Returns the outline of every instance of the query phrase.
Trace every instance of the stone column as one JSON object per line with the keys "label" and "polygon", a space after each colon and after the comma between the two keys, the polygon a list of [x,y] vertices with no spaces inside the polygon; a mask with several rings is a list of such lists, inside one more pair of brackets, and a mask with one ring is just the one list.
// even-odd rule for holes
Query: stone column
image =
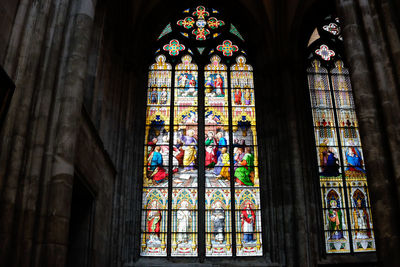
{"label": "stone column", "polygon": [[[380,1],[381,15],[383,19],[383,27],[385,32],[389,47],[390,51],[389,51],[393,65],[395,76],[397,76],[397,81],[398,93],[400,93],[399,83],[400,75],[400,40],[399,36],[400,32],[400,29],[396,29],[396,24],[393,17],[394,15],[392,12],[391,8],[396,8],[396,6],[392,5],[386,0]],[[399,9],[397,14],[400,14]]]}
{"label": "stone column", "polygon": [[9,266],[8,262],[11,252],[10,246],[12,242],[15,242],[13,229],[15,216],[15,210],[18,192],[21,179],[22,171],[25,167],[24,163],[25,149],[29,132],[30,117],[35,91],[36,72],[38,70],[50,5],[51,0],[44,0],[37,3],[22,1],[17,12],[17,18],[21,21],[16,21],[7,52],[12,55],[5,58],[5,69],[10,74],[16,85],[16,89],[13,97],[4,127],[1,134],[0,169],[1,190],[0,227],[0,265],[4,263]]}
{"label": "stone column", "polygon": [[[383,126],[386,131],[388,146],[393,167],[395,183],[393,184],[397,189],[398,196],[400,193],[400,135],[400,111],[399,96],[396,89],[396,83],[393,74],[392,62],[389,60],[388,49],[391,46],[384,40],[380,19],[375,6],[374,1],[362,0],[358,0],[365,34],[369,50],[368,56],[372,59],[372,63],[377,93],[377,97],[379,101],[378,105],[381,110],[384,122]],[[400,199],[397,198],[398,203],[400,206]]]}
{"label": "stone column", "polygon": [[49,179],[49,174],[45,170],[50,168],[52,162],[47,162],[46,159],[50,153],[49,144],[51,147],[50,135],[51,129],[54,124],[50,119],[55,112],[53,104],[53,100],[57,92],[54,88],[55,81],[58,76],[58,71],[60,63],[60,56],[62,49],[65,21],[68,13],[70,0],[53,1],[49,12],[49,16],[44,44],[46,48],[42,50],[42,53],[39,71],[37,72],[36,87],[37,94],[33,100],[35,108],[30,115],[30,129],[28,135],[28,144],[26,148],[26,152],[25,167],[20,179],[22,180],[20,193],[17,198],[16,215],[18,219],[14,221],[13,226],[17,233],[13,237],[15,243],[12,256],[16,266],[29,266],[34,256],[34,250],[36,246],[39,233],[37,225],[40,215],[44,211],[40,208],[47,191],[45,186]]}
{"label": "stone column", "polygon": [[[370,1],[359,1],[363,10],[363,14],[360,18],[357,13],[356,0],[337,0],[337,7],[343,21],[343,33],[347,62],[350,67],[355,100],[360,128],[360,134],[362,139],[367,170],[367,174],[371,197],[371,201],[378,259],[383,266],[392,266],[400,261],[400,243],[398,222],[396,217],[399,212],[398,200],[396,194],[396,186],[393,167],[392,152],[385,142],[398,132],[398,125],[391,124],[398,121],[397,102],[397,96],[394,92],[393,84],[385,72],[390,68],[376,42],[378,37],[373,30],[367,9]],[[386,121],[391,117],[395,121]],[[388,114],[393,107],[392,115]],[[365,22],[359,26],[359,21]],[[364,28],[368,32],[363,32]]]}
{"label": "stone column", "polygon": [[80,124],[81,111],[83,102],[84,80],[86,77],[88,54],[91,34],[95,10],[96,0],[73,0],[69,19],[72,21],[72,26],[67,34],[70,38],[67,42],[69,47],[68,52],[68,58],[64,71],[61,75],[63,79],[63,83],[59,85],[61,94],[57,101],[60,105],[58,120],[55,135],[54,152],[52,162],[51,177],[48,186],[49,190],[47,211],[46,234],[44,238],[45,245],[42,252],[40,266],[64,266],[66,261],[68,242],[68,234],[70,214],[74,169],[75,146]]}

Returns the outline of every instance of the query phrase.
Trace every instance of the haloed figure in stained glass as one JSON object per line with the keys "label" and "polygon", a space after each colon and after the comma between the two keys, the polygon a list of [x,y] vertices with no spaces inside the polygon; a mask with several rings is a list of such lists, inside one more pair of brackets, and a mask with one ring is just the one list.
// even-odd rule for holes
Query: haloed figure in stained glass
{"label": "haloed figure in stained glass", "polygon": [[190,223],[191,215],[189,209],[188,211],[189,205],[188,201],[183,201],[178,211],[177,212],[177,228],[178,226],[177,232],[179,233],[177,242],[180,243],[188,243],[188,233],[186,233],[190,230],[190,226],[191,222]]}
{"label": "haloed figure in stained glass", "polygon": [[328,139],[324,139],[322,144],[321,142],[319,149],[320,164],[322,172],[320,174],[321,176],[330,177],[336,176],[340,175],[339,170],[340,167],[338,163],[338,159],[335,152],[334,148],[328,146],[329,141]]}
{"label": "haloed figure in stained glass", "polygon": [[213,74],[209,76],[208,76],[206,80],[205,87],[205,93],[207,97],[224,97],[225,94],[224,89],[224,81],[220,74]]}
{"label": "haloed figure in stained glass", "polygon": [[214,235],[215,241],[221,244],[224,242],[224,238],[225,218],[225,213],[221,203],[219,201],[215,203],[213,213],[212,211],[211,219],[214,229]]}
{"label": "haloed figure in stained glass", "polygon": [[154,151],[151,152],[148,159],[149,166],[148,169],[148,176],[153,182],[153,184],[158,184],[165,180],[166,179],[168,175],[165,170],[163,166],[163,156],[161,153],[161,146],[155,146]]}
{"label": "haloed figure in stained glass", "polygon": [[214,170],[214,174],[215,174],[217,179],[223,179],[230,180],[229,158],[229,154],[227,153],[227,149],[226,147],[222,147],[220,151],[220,155],[219,155],[217,163],[215,166]]}
{"label": "haloed figure in stained glass", "polygon": [[[343,233],[343,221],[342,223],[343,216],[342,212],[339,206],[338,199],[334,196],[337,196],[336,192],[332,191],[328,194],[329,205],[328,216],[328,223],[329,227],[328,228],[330,232],[330,239],[335,240],[344,238]],[[330,199],[329,197],[329,195],[331,195]]]}
{"label": "haloed figure in stained glass", "polygon": [[168,98],[168,94],[166,90],[166,88],[163,88],[161,92],[160,93],[160,104],[164,105],[167,104]]}
{"label": "haloed figure in stained glass", "polygon": [[356,147],[354,146],[354,142],[350,139],[348,143],[349,147],[346,150],[345,155],[348,166],[346,167],[346,171],[350,171],[362,173],[365,173],[365,170],[362,168],[363,162],[362,156],[360,150]]}
{"label": "haloed figure in stained glass", "polygon": [[160,231],[160,226],[162,217],[158,205],[156,201],[153,201],[150,206],[151,210],[150,209],[147,213],[147,230],[150,234],[148,242],[149,244],[160,243],[160,237],[159,239]]}
{"label": "haloed figure in stained glass", "polygon": [[196,155],[197,147],[196,149],[197,141],[195,137],[194,138],[195,132],[195,131],[191,129],[188,129],[186,135],[183,135],[180,139],[183,143],[184,144],[183,148],[184,152],[183,159],[183,165],[185,166],[185,170],[183,172],[191,171],[194,170]]}
{"label": "haloed figure in stained glass", "polygon": [[244,95],[245,106],[246,105],[250,105],[251,103],[251,94],[250,89],[246,89]]}
{"label": "haloed figure in stained glass", "polygon": [[244,185],[253,186],[254,184],[254,156],[251,151],[251,147],[245,147],[244,154],[242,158],[241,159],[242,149],[238,148],[237,153],[239,153],[237,157],[237,168],[234,175],[236,179],[236,182],[240,185]]}
{"label": "haloed figure in stained glass", "polygon": [[181,96],[193,96],[193,97],[197,96],[196,85],[197,83],[194,76],[192,74],[188,73],[182,73],[178,78],[178,87],[180,87],[181,88],[179,94]]}
{"label": "haloed figure in stained glass", "polygon": [[211,131],[209,133],[208,131],[207,137],[205,141],[206,148],[205,151],[205,166],[208,168],[212,168],[217,162],[217,158],[216,153],[218,148],[217,145],[217,141],[215,137],[214,138],[214,133],[215,132]]}
{"label": "haloed figure in stained glass", "polygon": [[250,203],[247,203],[246,208],[247,209],[242,210],[240,217],[241,217],[241,223],[243,234],[243,242],[245,243],[249,243],[255,241],[253,235],[255,227],[255,223],[256,217]]}
{"label": "haloed figure in stained glass", "polygon": [[237,105],[242,105],[242,93],[241,89],[235,89],[234,99],[234,103]]}
{"label": "haloed figure in stained glass", "polygon": [[354,194],[353,195],[354,208],[353,209],[353,216],[355,232],[355,238],[358,239],[367,239],[371,238],[371,234],[370,221],[368,213],[366,207],[366,201],[365,196],[360,190],[356,190]]}

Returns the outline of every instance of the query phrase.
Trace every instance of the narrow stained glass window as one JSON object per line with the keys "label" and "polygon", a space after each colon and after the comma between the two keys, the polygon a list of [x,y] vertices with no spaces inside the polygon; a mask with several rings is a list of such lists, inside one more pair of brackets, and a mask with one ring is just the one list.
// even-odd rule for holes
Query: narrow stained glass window
{"label": "narrow stained glass window", "polygon": [[[255,109],[253,69],[246,61],[243,50],[243,42],[236,38],[231,42],[232,35],[214,9],[199,6],[184,11],[184,16],[177,19],[176,25],[171,24],[171,39],[162,38],[156,54],[155,63],[150,67],[147,94],[146,133],[144,155],[144,161],[141,248],[141,256],[201,257],[262,256],[262,236],[260,191]],[[216,39],[215,46],[205,46],[203,41],[212,38]],[[200,53],[189,55],[191,48]],[[193,47],[188,46],[187,39],[194,43]],[[209,62],[202,65],[196,63],[205,61]]]}
{"label": "narrow stained glass window", "polygon": [[343,253],[375,251],[375,243],[367,179],[362,146],[361,144],[357,119],[348,69],[344,65],[341,53],[341,44],[340,27],[337,19],[327,17],[324,25],[314,31],[312,42],[309,42],[310,56],[310,66],[307,70],[308,76],[308,81],[314,125],[314,131],[319,169],[319,177],[323,215],[325,247],[327,253]]}

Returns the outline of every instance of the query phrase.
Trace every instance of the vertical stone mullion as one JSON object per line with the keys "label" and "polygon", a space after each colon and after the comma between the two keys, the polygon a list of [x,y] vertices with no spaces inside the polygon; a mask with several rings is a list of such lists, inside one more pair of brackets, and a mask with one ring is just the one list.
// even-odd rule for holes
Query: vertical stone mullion
{"label": "vertical stone mullion", "polygon": [[[391,266],[391,262],[400,262],[399,248],[398,224],[395,217],[399,211],[398,204],[393,187],[391,183],[391,165],[388,161],[388,152],[384,150],[384,136],[382,133],[377,106],[377,98],[375,92],[373,75],[370,71],[366,51],[361,34],[362,30],[358,24],[357,11],[355,5],[355,0],[337,0],[337,5],[339,13],[344,21],[343,25],[344,42],[347,60],[351,70],[351,78],[354,90],[353,91],[355,101],[357,109],[361,137],[363,144],[368,177],[368,181],[371,195],[371,199],[378,258],[384,266]],[[374,35],[370,31],[369,34]]]}

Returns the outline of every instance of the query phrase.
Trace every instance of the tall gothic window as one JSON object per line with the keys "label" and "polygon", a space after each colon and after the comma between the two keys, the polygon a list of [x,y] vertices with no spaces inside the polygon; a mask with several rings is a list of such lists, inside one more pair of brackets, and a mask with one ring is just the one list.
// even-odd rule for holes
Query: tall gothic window
{"label": "tall gothic window", "polygon": [[149,71],[143,177],[141,256],[203,257],[226,256],[262,256],[262,248],[260,200],[254,88],[252,67],[247,64],[244,39],[235,26],[226,20],[221,20],[219,11],[201,6],[184,10],[180,17],[166,26],[158,37],[159,47],[155,55],[155,61]]}
{"label": "tall gothic window", "polygon": [[346,67],[342,52],[343,48],[339,20],[333,16],[329,16],[322,21],[314,31],[309,42],[309,54],[308,83],[311,102],[317,155],[319,170],[319,180],[321,197],[325,248],[327,253],[346,253],[375,251],[375,245],[374,234],[367,180],[362,147],[353,97],[349,71]]}

